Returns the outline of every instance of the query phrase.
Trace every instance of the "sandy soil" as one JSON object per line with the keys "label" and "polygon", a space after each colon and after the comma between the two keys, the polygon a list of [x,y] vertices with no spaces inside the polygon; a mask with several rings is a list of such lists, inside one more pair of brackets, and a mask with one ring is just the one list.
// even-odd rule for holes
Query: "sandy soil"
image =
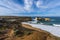
{"label": "sandy soil", "polygon": [[[42,29],[34,28],[34,27],[32,27],[31,25],[28,25],[28,24],[22,24],[22,27],[21,26],[19,31],[20,32],[19,35],[16,36],[14,36],[14,30],[12,29],[8,31],[7,35],[8,34],[8,37],[4,38],[1,39],[1,40],[60,40],[60,38],[56,37],[50,33],[48,32],[40,29]],[[19,36],[20,35],[20,36]]]}

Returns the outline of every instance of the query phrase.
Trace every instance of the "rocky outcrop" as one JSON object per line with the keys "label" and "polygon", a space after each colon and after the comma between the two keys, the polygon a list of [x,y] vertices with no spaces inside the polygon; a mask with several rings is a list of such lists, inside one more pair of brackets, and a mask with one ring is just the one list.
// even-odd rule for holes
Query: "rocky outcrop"
{"label": "rocky outcrop", "polygon": [[44,18],[46,22],[47,21],[50,21],[52,19],[48,18]]}
{"label": "rocky outcrop", "polygon": [[36,17],[35,20],[42,21],[50,21],[52,19],[48,18],[44,18]]}
{"label": "rocky outcrop", "polygon": [[21,24],[21,22],[16,20],[17,21],[10,22],[12,21],[6,21],[2,23],[4,26],[0,27],[0,40],[60,40],[60,37],[57,37],[46,31],[36,28],[35,28],[30,25],[25,24]]}

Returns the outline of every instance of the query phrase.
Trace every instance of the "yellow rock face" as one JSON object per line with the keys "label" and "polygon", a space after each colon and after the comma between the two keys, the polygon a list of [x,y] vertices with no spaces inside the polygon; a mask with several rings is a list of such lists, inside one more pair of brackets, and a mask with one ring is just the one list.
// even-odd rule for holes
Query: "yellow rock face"
{"label": "yellow rock face", "polygon": [[45,18],[45,21],[50,21],[50,18]]}
{"label": "yellow rock face", "polygon": [[35,20],[46,21],[50,21],[50,18],[42,18],[36,17]]}

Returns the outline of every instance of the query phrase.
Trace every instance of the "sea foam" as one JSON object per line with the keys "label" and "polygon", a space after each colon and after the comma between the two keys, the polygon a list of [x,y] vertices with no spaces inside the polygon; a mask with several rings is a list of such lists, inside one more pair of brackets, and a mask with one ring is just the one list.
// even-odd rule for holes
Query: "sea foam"
{"label": "sea foam", "polygon": [[40,24],[35,24],[24,22],[22,23],[24,24],[28,24],[32,26],[32,27],[39,28],[43,30],[47,31],[54,35],[58,37],[60,37],[60,27],[52,26]]}

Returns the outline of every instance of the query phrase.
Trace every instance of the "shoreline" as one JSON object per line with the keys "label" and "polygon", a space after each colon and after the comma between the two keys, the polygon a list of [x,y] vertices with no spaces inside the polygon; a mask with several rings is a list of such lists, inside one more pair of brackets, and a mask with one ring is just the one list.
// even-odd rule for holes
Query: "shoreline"
{"label": "shoreline", "polygon": [[47,25],[39,24],[33,24],[25,22],[22,22],[22,24],[27,24],[32,26],[33,27],[41,29],[46,31],[49,32],[55,36],[60,37],[60,27],[51,26]]}

